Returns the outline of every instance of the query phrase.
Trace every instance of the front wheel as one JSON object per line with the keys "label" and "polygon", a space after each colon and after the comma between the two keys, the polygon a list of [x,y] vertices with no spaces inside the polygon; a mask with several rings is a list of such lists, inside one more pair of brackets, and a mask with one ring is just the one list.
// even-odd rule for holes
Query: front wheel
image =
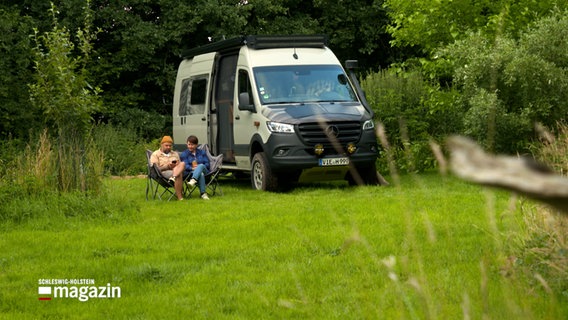
{"label": "front wheel", "polygon": [[257,190],[268,191],[274,191],[277,189],[278,185],[277,177],[273,174],[268,162],[267,158],[264,152],[260,152],[255,154],[252,161],[251,180],[252,185],[253,189]]}

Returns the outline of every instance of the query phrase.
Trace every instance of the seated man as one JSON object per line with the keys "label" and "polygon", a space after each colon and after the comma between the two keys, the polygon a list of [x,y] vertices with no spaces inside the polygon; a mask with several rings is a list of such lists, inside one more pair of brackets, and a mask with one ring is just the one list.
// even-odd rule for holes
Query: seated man
{"label": "seated man", "polygon": [[181,162],[179,154],[172,150],[173,140],[170,136],[164,136],[162,139],[160,148],[152,153],[150,160],[151,164],[157,164],[163,176],[174,182],[174,188],[178,200],[183,200],[183,175],[185,168],[185,163]]}
{"label": "seated man", "polygon": [[205,174],[209,173],[209,160],[205,151],[197,148],[198,144],[198,137],[192,135],[187,138],[187,145],[188,149],[183,152],[180,157],[185,164],[185,169],[191,176],[189,183],[192,187],[199,183],[201,198],[205,200],[209,200],[206,190]]}

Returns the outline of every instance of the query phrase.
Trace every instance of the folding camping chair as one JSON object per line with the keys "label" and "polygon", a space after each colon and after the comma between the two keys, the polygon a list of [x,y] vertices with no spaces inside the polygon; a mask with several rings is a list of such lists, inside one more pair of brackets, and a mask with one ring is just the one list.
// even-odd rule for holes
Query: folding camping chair
{"label": "folding camping chair", "polygon": [[[213,196],[217,193],[222,196],[223,194],[218,182],[218,178],[222,167],[223,154],[218,155],[214,157],[210,152],[210,150],[207,144],[198,145],[198,149],[205,150],[210,163],[209,173],[205,175],[206,187],[206,191],[209,195]],[[198,184],[191,186],[189,183],[190,178],[188,176],[185,181],[185,186],[184,195],[188,197],[193,193],[195,189],[198,189]]]}
{"label": "folding camping chair", "polygon": [[146,190],[146,200],[149,200],[150,195],[154,199],[158,198],[158,199],[162,200],[162,196],[169,194],[168,201],[174,197],[175,193],[172,189],[174,188],[174,183],[164,177],[159,169],[158,164],[152,164],[150,160],[151,156],[153,152],[150,150],[146,150],[148,172]]}

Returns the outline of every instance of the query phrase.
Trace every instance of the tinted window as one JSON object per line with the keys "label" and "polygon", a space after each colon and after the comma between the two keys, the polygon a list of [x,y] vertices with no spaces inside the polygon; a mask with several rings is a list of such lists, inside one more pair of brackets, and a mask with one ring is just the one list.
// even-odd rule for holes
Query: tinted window
{"label": "tinted window", "polygon": [[207,89],[207,79],[203,77],[197,78],[190,78],[182,80],[182,87],[180,97],[180,108],[179,112],[180,116],[190,115],[195,114],[203,114],[205,110],[205,106]]}

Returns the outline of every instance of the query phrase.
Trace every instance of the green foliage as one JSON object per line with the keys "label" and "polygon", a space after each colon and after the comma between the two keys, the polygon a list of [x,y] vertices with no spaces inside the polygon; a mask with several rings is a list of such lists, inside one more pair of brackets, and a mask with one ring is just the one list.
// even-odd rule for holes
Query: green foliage
{"label": "green foliage", "polygon": [[172,132],[172,119],[171,115],[165,115],[150,111],[146,111],[135,108],[112,108],[116,111],[109,115],[108,123],[116,127],[129,131],[137,137],[137,139],[141,139],[148,141]]}
{"label": "green foliage", "polygon": [[[568,71],[565,66],[566,53],[552,48],[556,46],[563,48],[568,47],[568,19],[565,14],[556,13],[556,15],[540,20],[517,40],[504,36],[498,36],[493,43],[480,33],[473,34],[463,41],[459,41],[445,49],[444,53],[455,65],[455,84],[459,86],[468,109],[465,118],[465,132],[496,151],[512,153],[526,149],[533,129],[534,123],[538,122],[551,127],[564,118],[568,111]],[[549,37],[552,32],[557,33],[555,37]],[[551,48],[549,53],[543,48]]]}
{"label": "green foliage", "polygon": [[[103,30],[99,35],[100,40],[94,51],[97,56],[97,63],[88,67],[104,90],[103,98],[110,111],[104,115],[111,118],[122,113],[124,109],[134,109],[147,111],[152,116],[156,114],[163,116],[171,115],[171,107],[163,104],[162,99],[171,100],[177,68],[183,50],[237,35],[251,33],[313,33],[317,23],[304,12],[292,10],[287,6],[299,6],[300,2],[283,3],[265,0],[241,2],[228,0],[195,2],[191,3],[170,0],[165,1],[134,0],[125,5],[119,2],[98,3],[95,15],[95,24]],[[153,134],[147,134],[144,138],[151,139]]]}
{"label": "green foliage", "polygon": [[[97,97],[99,89],[90,85],[88,81],[88,75],[85,66],[88,60],[91,37],[88,30],[79,30],[76,35],[81,44],[76,48],[67,27],[58,27],[55,6],[50,10],[54,15],[54,26],[51,31],[41,34],[35,29],[34,39],[36,44],[35,50],[35,69],[36,73],[35,82],[30,87],[32,101],[35,107],[43,112],[47,126],[52,127],[60,138],[72,136],[83,136],[86,132],[91,121],[91,114],[101,109]],[[75,50],[80,52],[80,56],[75,56]]]}
{"label": "green foliage", "polygon": [[54,25],[52,30],[41,35],[36,29],[34,37],[36,45],[34,50],[35,56],[35,83],[30,84],[30,93],[34,107],[43,113],[48,140],[54,138],[54,150],[47,149],[47,153],[53,153],[49,160],[55,166],[49,172],[56,172],[57,179],[55,186],[61,191],[69,191],[76,190],[97,192],[101,183],[100,179],[102,160],[87,139],[88,130],[91,123],[91,115],[101,107],[98,97],[99,89],[90,85],[88,81],[88,74],[85,68],[90,53],[93,36],[89,30],[89,10],[85,11],[87,17],[85,29],[79,29],[75,35],[80,45],[76,47],[67,28],[58,26],[57,9],[52,5],[51,11]]}
{"label": "green foliage", "polygon": [[[398,72],[393,69],[388,70],[369,74],[361,83],[366,93],[367,99],[375,111],[376,119],[384,125],[389,141],[390,149],[398,170],[406,172],[422,171],[432,169],[435,165],[434,156],[431,151],[429,144],[432,139],[442,141],[446,135],[461,132],[463,112],[461,106],[457,101],[457,92],[451,90],[443,91],[427,82],[418,71]],[[388,163],[388,157],[384,154],[388,150],[383,150],[379,160],[379,171],[387,173]]]}
{"label": "green foliage", "polygon": [[[388,65],[394,61],[392,49],[388,44],[390,38],[385,29],[388,22],[388,16],[381,6],[381,1],[372,1],[360,0],[346,1],[324,0],[314,0],[313,5],[316,13],[312,14],[312,20],[322,26],[316,31],[329,35],[331,48],[341,61],[356,58],[360,61],[360,65],[370,69]],[[301,6],[306,6],[304,1]]]}
{"label": "green foliage", "polygon": [[[427,150],[427,139],[441,140],[442,134],[467,132],[482,139],[487,139],[485,133],[493,127],[504,136],[491,138],[495,142],[512,150],[526,145],[534,121],[550,126],[566,113],[566,35],[567,26],[562,14],[568,3],[556,0],[488,1],[407,1],[393,0],[342,2],[323,0],[311,1],[225,0],[188,3],[171,0],[136,0],[127,2],[70,0],[57,1],[59,13],[43,0],[27,0],[25,7],[15,0],[7,0],[0,5],[0,85],[0,136],[27,140],[29,128],[43,127],[44,119],[51,126],[66,126],[64,131],[75,136],[74,130],[89,131],[92,112],[96,110],[96,121],[132,131],[146,141],[171,132],[171,106],[162,102],[171,99],[177,66],[182,50],[234,35],[250,33],[270,34],[323,33],[330,35],[331,47],[341,60],[357,58],[366,70],[375,70],[395,61],[396,75],[405,78],[404,72],[419,73],[425,83],[388,90],[378,114],[393,142],[393,150]],[[47,49],[49,36],[57,30],[66,40],[53,50],[60,52],[61,69],[49,67]],[[32,84],[35,105],[30,103],[27,83],[32,79],[32,56],[37,62],[44,58],[43,75]],[[497,115],[482,108],[482,101],[495,102]],[[30,55],[30,35],[33,26],[36,30],[34,55]],[[504,121],[508,128],[481,123],[482,119]],[[116,165],[106,172],[131,172],[123,165]],[[448,44],[455,53],[439,50]],[[96,29],[97,39],[93,39],[91,29]],[[495,93],[498,100],[489,99]],[[553,18],[543,19],[555,12]]]}
{"label": "green foliage", "polygon": [[135,131],[129,129],[111,125],[98,125],[92,129],[93,143],[96,149],[101,151],[104,156],[104,169],[106,174],[115,175],[132,175],[143,174],[147,172],[145,153],[146,148],[140,136],[136,135]]}
{"label": "green foliage", "polygon": [[393,37],[392,44],[396,46],[417,46],[429,54],[439,47],[450,43],[462,37],[467,31],[479,29],[487,24],[489,16],[499,10],[498,2],[486,0],[480,1],[430,1],[426,0],[418,1],[392,0],[385,0],[384,5],[392,21],[387,30]]}
{"label": "green foliage", "polygon": [[27,85],[32,75],[29,68],[31,61],[31,44],[29,35],[32,31],[32,20],[28,17],[20,17],[14,8],[8,8],[4,10],[0,8],[0,138],[6,138],[10,136],[18,138],[26,138],[30,127],[35,127],[38,123],[39,118],[36,112],[30,107],[29,95]]}
{"label": "green foliage", "polygon": [[493,150],[500,152],[513,152],[517,150],[522,150],[528,142],[531,127],[527,119],[517,114],[507,112],[503,105],[498,99],[496,94],[488,93],[485,89],[480,89],[478,93],[470,98],[469,103],[470,107],[464,116],[464,134],[475,139],[483,145],[486,149]]}
{"label": "green foliage", "polygon": [[423,0],[417,1],[395,0],[385,0],[384,5],[392,21],[387,30],[393,37],[392,44],[396,46],[416,46],[422,49],[426,55],[432,54],[439,48],[451,44],[455,41],[467,38],[469,33],[481,32],[490,38],[500,34],[507,34],[518,35],[529,24],[548,15],[555,10],[568,9],[568,2],[555,0],[524,0],[516,1],[502,0],[492,1],[488,0],[474,1],[465,0],[445,1],[437,1]]}
{"label": "green foliage", "polygon": [[[526,30],[527,26],[546,17],[568,9],[568,2],[555,0],[536,1],[532,0],[511,1],[507,0],[490,1],[486,0],[478,1],[457,0],[453,1],[423,1],[385,0],[384,6],[388,13],[390,19],[387,30],[393,38],[390,44],[401,49],[410,47],[417,52],[413,55],[395,65],[420,67],[425,77],[432,81],[438,82],[443,87],[452,86],[452,79],[454,75],[454,68],[460,66],[448,56],[440,53],[441,49],[452,45],[456,42],[471,38],[470,34],[478,34],[480,38],[489,42],[503,37],[518,40]],[[563,31],[559,25],[557,32],[536,37],[535,41],[561,41]]]}

